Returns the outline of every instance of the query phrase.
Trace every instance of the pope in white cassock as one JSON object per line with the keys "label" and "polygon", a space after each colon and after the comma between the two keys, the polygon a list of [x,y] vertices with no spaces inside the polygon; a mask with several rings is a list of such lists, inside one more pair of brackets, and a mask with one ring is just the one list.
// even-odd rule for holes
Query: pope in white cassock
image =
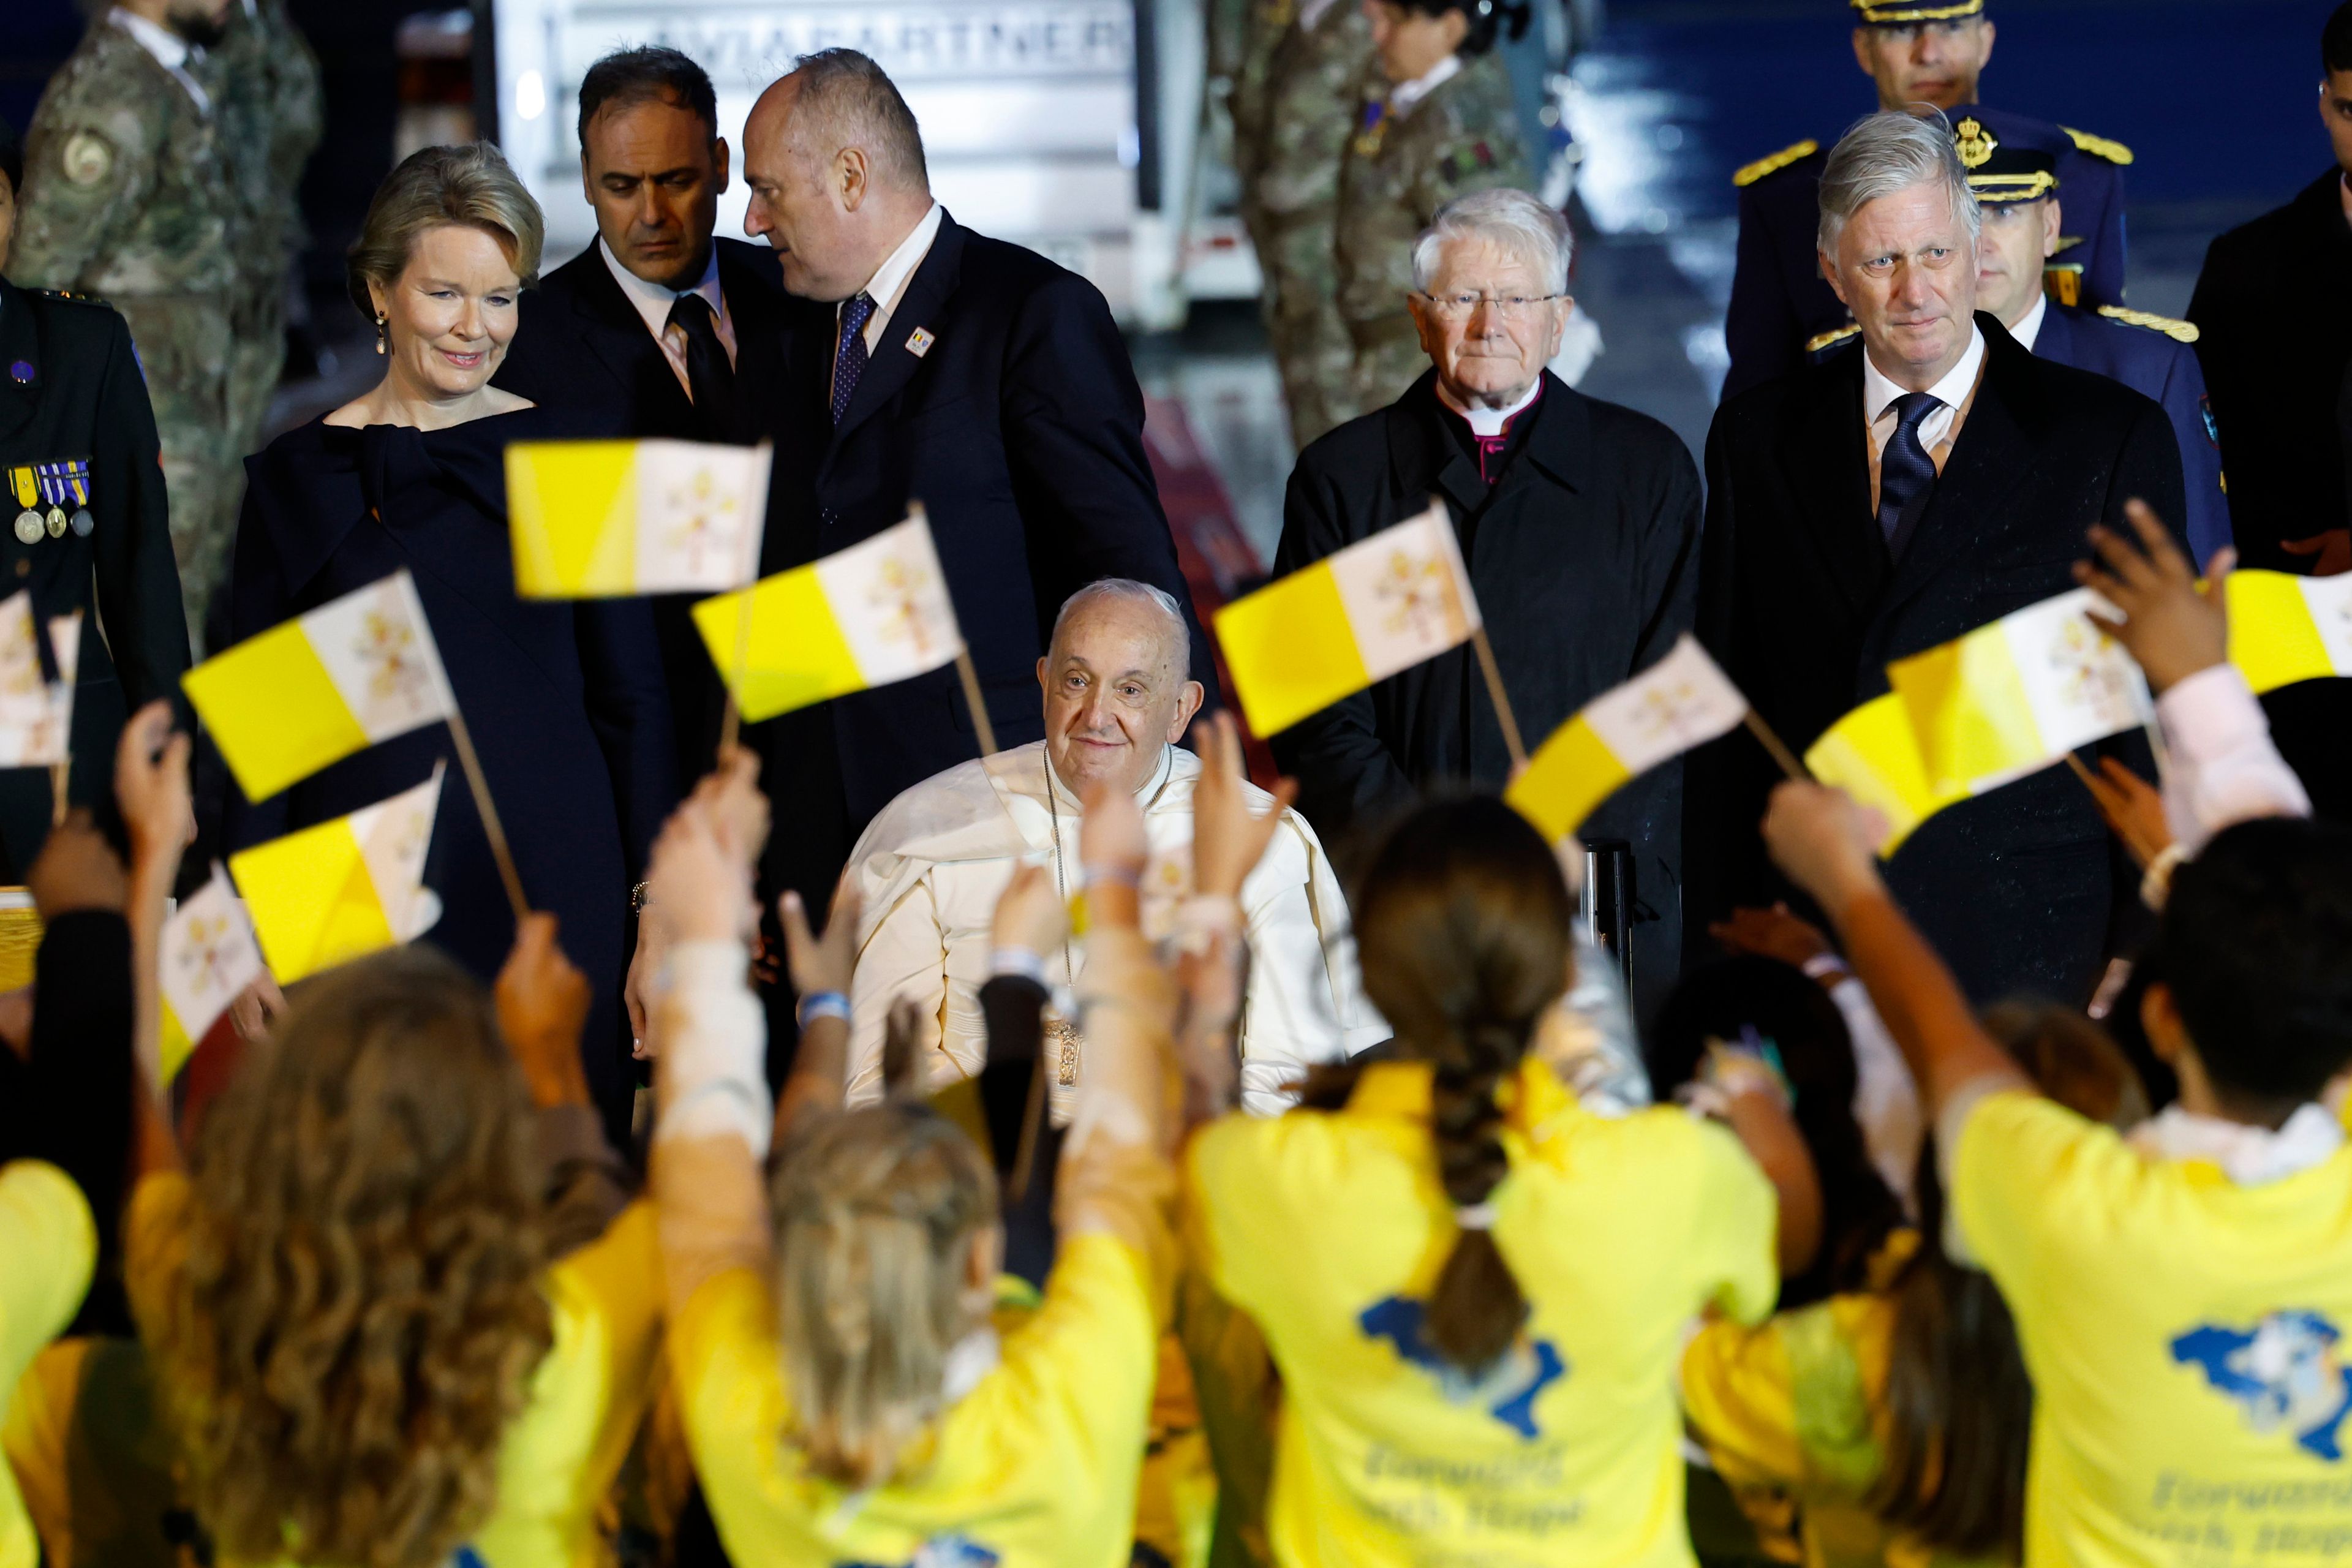
{"label": "pope in white cassock", "polygon": [[[848,872],[863,894],[859,953],[854,975],[848,1095],[853,1106],[880,1098],[883,1031],[893,1001],[916,1000],[934,1087],[979,1073],[987,1054],[980,991],[992,973],[992,915],[1017,865],[1048,866],[1065,897],[1078,891],[1079,791],[1103,782],[1132,789],[1143,805],[1152,854],[1141,890],[1145,931],[1162,937],[1174,928],[1190,890],[1193,789],[1202,763],[1175,742],[1203,700],[1201,685],[1187,679],[1189,632],[1177,603],[1161,590],[1125,579],[1104,579],[1077,591],[1061,609],[1047,654],[1038,664],[1047,739],[953,767],[905,792],[874,819],[851,854]],[[1273,1115],[1291,1102],[1281,1089],[1314,1063],[1334,1061],[1388,1037],[1389,1031],[1361,994],[1342,895],[1314,831],[1293,811],[1241,890],[1250,963],[1239,1031],[1243,1101],[1249,1110]],[[1048,1017],[1047,1052],[1056,1122],[1066,1121],[1082,1065],[1082,1044]],[[1048,987],[1072,984],[1083,963],[1080,942],[1044,956]],[[1255,808],[1270,808],[1273,797],[1247,785]]]}

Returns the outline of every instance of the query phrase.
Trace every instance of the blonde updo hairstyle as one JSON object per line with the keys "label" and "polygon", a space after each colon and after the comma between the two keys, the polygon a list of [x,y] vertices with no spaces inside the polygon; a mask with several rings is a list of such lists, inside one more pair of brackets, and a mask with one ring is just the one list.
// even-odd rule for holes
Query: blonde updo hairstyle
{"label": "blonde updo hairstyle", "polygon": [[427,147],[409,156],[383,181],[371,202],[361,236],[352,247],[347,258],[347,293],[363,315],[373,321],[375,314],[369,284],[389,289],[408,265],[420,235],[436,226],[457,225],[479,229],[498,242],[524,287],[536,284],[543,246],[544,226],[541,209],[496,146],[484,141],[463,145]]}

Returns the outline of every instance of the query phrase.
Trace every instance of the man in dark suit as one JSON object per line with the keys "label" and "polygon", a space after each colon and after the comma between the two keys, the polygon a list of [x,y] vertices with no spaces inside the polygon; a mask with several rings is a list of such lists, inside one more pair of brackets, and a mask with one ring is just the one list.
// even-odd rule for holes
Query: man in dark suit
{"label": "man in dark suit", "polygon": [[[784,304],[775,257],[763,247],[714,237],[718,198],[730,185],[730,148],[717,133],[715,90],[700,67],[673,48],[638,47],[605,56],[585,72],[578,96],[583,183],[598,222],[599,239],[523,295],[520,327],[495,384],[540,404],[572,411],[613,435],[746,444],[766,437],[757,390],[773,384]],[[677,730],[680,778],[693,780],[711,767],[722,700],[715,672],[687,611],[695,595],[663,595],[654,605]]]}
{"label": "man in dark suit", "polygon": [[2116,379],[2161,405],[2172,425],[2183,462],[2187,510],[2168,521],[2185,532],[2199,567],[2231,541],[2228,500],[2223,489],[2221,454],[2200,367],[2192,349],[2198,331],[2191,324],[2115,305],[2089,309],[2055,302],[2044,287],[2045,265],[2063,237],[2065,192],[2057,174],[2060,150],[2045,140],[2004,139],[1971,110],[1955,121],[1955,146],[1980,205],[1982,219],[1978,267],[1978,308],[1997,318],[2019,344],[2041,357]]}
{"label": "man in dark suit", "polygon": [[[2228,445],[2233,531],[2242,566],[2324,575],[2352,570],[2352,505],[2347,505],[2346,413],[2352,412],[2352,4],[2337,6],[2323,30],[2319,110],[2335,152],[2332,166],[2287,204],[2213,240],[2189,308],[2219,427]],[[2336,680],[2285,688],[2263,699],[2280,750],[2304,780],[2321,816],[2352,814],[2352,695]]]}
{"label": "man in dark suit", "polygon": [[[1029,250],[964,229],[930,198],[920,136],[902,97],[877,64],[851,49],[808,56],[761,95],[746,123],[747,229],[774,247],[792,301],[777,376],[760,389],[776,448],[762,569],[772,574],[841,550],[903,520],[910,501],[922,503],[1000,746],[1042,737],[1034,672],[1057,608],[1078,586],[1105,576],[1132,577],[1190,601],[1141,438],[1143,399],[1106,301],[1089,283]],[[857,832],[899,792],[976,754],[978,741],[950,668],[799,711],[746,731],[764,759],[762,784],[777,808],[762,881],[824,905]],[[1207,641],[1194,624],[1192,676],[1216,690]]]}
{"label": "man in dark suit", "polygon": [[[1701,563],[1699,633],[1763,718],[1800,752],[1848,710],[1887,689],[1885,665],[2068,590],[2090,523],[2121,526],[2125,503],[2137,496],[2170,519],[2182,510],[2180,454],[2161,407],[2117,382],[2039,359],[2020,348],[1994,317],[1976,311],[1978,208],[1943,119],[1882,113],[1859,124],[1830,156],[1821,186],[1822,261],[1862,330],[1832,360],[1725,403],[1709,435],[1709,510]],[[2052,768],[1932,816],[1890,862],[1889,881],[1979,1002],[2016,991],[2084,1001],[2111,948],[2111,924],[2137,901],[2137,879],[2114,851],[2088,794],[2064,769]],[[1775,772],[1750,738],[1734,733],[1692,757],[1685,821],[1690,934],[1734,909],[1786,894],[1766,868],[1756,831]]]}
{"label": "man in dark suit", "polygon": [[[1851,323],[1845,306],[1820,274],[1814,246],[1818,189],[1827,154],[1810,138],[1738,170],[1739,227],[1734,283],[1725,327],[1730,363],[1722,395],[1727,398],[1794,371]],[[1980,74],[1991,58],[1996,28],[1981,0],[1849,0],[1856,20],[1852,41],[1857,63],[1874,80],[1882,112],[1928,103],[1950,114],[1977,104]],[[2063,148],[2058,174],[2068,192],[2069,229],[2048,263],[2053,295],[2067,304],[2122,304],[2125,279],[2124,191],[2120,168],[2133,160],[2130,151],[2111,140],[1997,110],[1973,108],[1973,112],[2002,140],[2049,140]]]}
{"label": "man in dark suit", "polygon": [[[1524,192],[1494,188],[1449,202],[1415,247],[1412,310],[1433,367],[1393,405],[1344,425],[1306,448],[1289,482],[1276,572],[1293,572],[1444,500],[1515,715],[1529,743],[1538,742],[1591,698],[1654,662],[1692,623],[1701,507],[1696,465],[1677,437],[1650,416],[1580,395],[1545,371],[1570,319],[1568,226],[1557,212]],[[1511,767],[1495,708],[1466,647],[1391,677],[1272,738],[1276,762],[1301,782],[1300,805],[1328,842],[1392,812],[1429,787],[1451,782],[1502,789]],[[1665,920],[1661,947],[1675,948],[1677,773],[1669,767],[1624,789],[1587,825],[1588,836],[1628,839],[1637,849],[1639,900]]]}

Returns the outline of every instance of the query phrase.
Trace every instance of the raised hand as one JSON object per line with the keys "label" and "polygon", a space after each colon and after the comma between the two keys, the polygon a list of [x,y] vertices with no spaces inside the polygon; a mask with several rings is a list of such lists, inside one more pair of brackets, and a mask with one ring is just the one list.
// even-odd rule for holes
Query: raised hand
{"label": "raised hand", "polygon": [[2094,612],[2093,624],[2123,644],[2146,674],[2152,690],[2160,693],[2189,676],[2225,662],[2229,653],[2224,580],[2235,563],[2235,552],[2224,548],[2210,563],[2203,594],[2189,561],[2149,507],[2136,500],[2126,503],[2126,513],[2138,544],[2099,524],[2090,528],[2089,538],[2098,560],[2076,563],[2074,578],[2111,603],[2126,618],[2119,623]]}
{"label": "raised hand", "polygon": [[1236,898],[1246,877],[1260,860],[1297,794],[1297,782],[1286,778],[1276,784],[1273,806],[1262,816],[1249,810],[1239,729],[1231,713],[1220,710],[1202,726],[1202,768],[1194,789],[1193,887],[1197,895]]}
{"label": "raised hand", "polygon": [[591,991],[585,977],[569,961],[558,943],[556,916],[534,911],[518,928],[515,942],[495,984],[494,998],[502,1033],[529,1085],[534,1102],[543,1106],[586,1103],[588,1096],[580,1054],[580,1037],[590,1007]]}
{"label": "raised hand", "polygon": [[1856,897],[1882,887],[1874,847],[1885,837],[1884,823],[1877,813],[1862,807],[1842,790],[1806,781],[1786,781],[1773,789],[1762,833],[1774,863],[1833,917]]}

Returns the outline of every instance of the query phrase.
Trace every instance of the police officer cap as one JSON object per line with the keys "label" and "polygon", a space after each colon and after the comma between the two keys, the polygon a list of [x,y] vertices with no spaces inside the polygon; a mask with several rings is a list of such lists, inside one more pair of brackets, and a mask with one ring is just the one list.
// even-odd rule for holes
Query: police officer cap
{"label": "police officer cap", "polygon": [[21,145],[15,131],[4,118],[0,118],[0,174],[6,177],[12,195],[21,195],[23,174]]}
{"label": "police officer cap", "polygon": [[1906,27],[1927,23],[1960,20],[1982,15],[1986,0],[1850,0],[1851,6],[1860,25],[1886,27]]}
{"label": "police officer cap", "polygon": [[1956,112],[1952,126],[1955,149],[1967,174],[1968,183],[1980,203],[2003,204],[2035,201],[2052,195],[2057,188],[2058,148],[2012,127],[2006,136],[1999,135],[1979,117],[1964,110]]}

